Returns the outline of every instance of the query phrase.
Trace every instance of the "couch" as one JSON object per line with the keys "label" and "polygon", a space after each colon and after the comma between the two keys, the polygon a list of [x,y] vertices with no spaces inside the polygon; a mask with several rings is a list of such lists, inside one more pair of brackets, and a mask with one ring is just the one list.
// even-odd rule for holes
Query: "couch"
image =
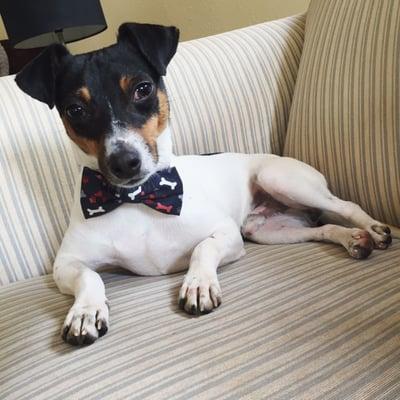
{"label": "couch", "polygon": [[[101,273],[111,305],[109,333],[91,346],[76,348],[64,343],[60,336],[61,324],[74,299],[60,293],[52,280],[51,265],[68,223],[73,190],[79,169],[57,112],[25,95],[15,85],[13,76],[0,78],[0,285],[0,398],[4,400],[61,399],[365,399],[400,398],[400,270],[399,266],[400,244],[396,239],[387,251],[374,251],[367,260],[359,261],[350,258],[344,249],[334,244],[313,243],[262,246],[246,243],[247,255],[239,261],[220,268],[219,275],[223,293],[223,305],[214,312],[200,317],[188,316],[179,309],[176,301],[183,274],[155,277],[140,277],[110,266]],[[299,15],[181,44],[168,72],[166,80],[171,106],[171,122],[176,152],[180,154],[228,151],[283,154],[294,92],[303,48],[306,16]]]}

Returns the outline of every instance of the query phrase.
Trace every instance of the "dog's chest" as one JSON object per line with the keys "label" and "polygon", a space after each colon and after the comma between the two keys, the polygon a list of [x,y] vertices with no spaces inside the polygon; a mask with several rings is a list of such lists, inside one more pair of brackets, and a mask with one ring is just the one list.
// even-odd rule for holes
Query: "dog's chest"
{"label": "dog's chest", "polygon": [[235,221],[238,230],[249,211],[251,196],[249,189],[249,174],[244,159],[240,156],[234,160],[222,157],[217,162],[209,157],[178,157],[175,164],[181,177],[184,189],[182,210],[179,216],[167,215],[154,210],[143,204],[125,204],[108,214],[89,221],[91,231],[105,247],[98,246],[98,251],[111,254],[112,262],[141,275],[156,275],[176,272],[188,268],[191,253],[198,244],[218,230],[218,227],[228,219]]}
{"label": "dog's chest", "polygon": [[214,229],[215,221],[218,216],[215,211],[205,216],[199,213],[194,212],[190,218],[164,215],[142,205],[125,205],[124,209],[120,210],[123,217],[120,221],[120,231],[114,233],[112,240],[115,256],[122,266],[140,275],[157,275],[176,272],[187,268],[191,253],[200,240],[210,235]]}

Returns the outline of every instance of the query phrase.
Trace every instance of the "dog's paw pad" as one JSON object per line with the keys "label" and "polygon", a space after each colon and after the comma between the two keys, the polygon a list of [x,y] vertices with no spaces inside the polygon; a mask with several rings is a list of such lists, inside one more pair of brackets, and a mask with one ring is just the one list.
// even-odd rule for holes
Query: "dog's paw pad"
{"label": "dog's paw pad", "polygon": [[194,276],[193,274],[188,273],[185,277],[183,284],[180,290],[178,303],[180,308],[188,313],[193,315],[206,314],[219,307],[222,301],[222,296],[221,291],[216,274],[211,274],[212,277],[205,275]]}
{"label": "dog's paw pad", "polygon": [[348,251],[351,257],[358,259],[364,259],[368,257],[372,252],[374,247],[374,243],[372,238],[370,234],[366,231],[360,230],[355,230],[352,235],[351,239],[349,242]]}
{"label": "dog's paw pad", "polygon": [[61,335],[63,340],[68,343],[74,345],[88,345],[94,343],[99,337],[103,336],[107,333],[109,325],[108,320],[108,308],[105,303],[97,306],[90,306],[74,305],[70,310],[64,322]]}
{"label": "dog's paw pad", "polygon": [[391,232],[389,227],[384,225],[380,225],[376,224],[378,225],[373,225],[371,228],[371,234],[374,240],[376,250],[377,249],[383,250],[387,249],[392,242]]}

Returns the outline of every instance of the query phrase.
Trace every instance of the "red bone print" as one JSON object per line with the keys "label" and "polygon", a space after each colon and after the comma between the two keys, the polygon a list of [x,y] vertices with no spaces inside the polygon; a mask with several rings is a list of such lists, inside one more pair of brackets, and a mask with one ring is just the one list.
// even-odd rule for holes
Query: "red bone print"
{"label": "red bone print", "polygon": [[102,192],[104,191],[99,190],[101,191],[97,191],[96,194],[95,192],[93,196],[97,198],[101,198],[101,199],[104,203],[107,199],[107,196]]}
{"label": "red bone print", "polygon": [[170,213],[173,208],[173,206],[172,205],[168,206],[166,206],[160,203],[158,203],[157,202],[156,209],[160,210],[164,210],[168,213]]}

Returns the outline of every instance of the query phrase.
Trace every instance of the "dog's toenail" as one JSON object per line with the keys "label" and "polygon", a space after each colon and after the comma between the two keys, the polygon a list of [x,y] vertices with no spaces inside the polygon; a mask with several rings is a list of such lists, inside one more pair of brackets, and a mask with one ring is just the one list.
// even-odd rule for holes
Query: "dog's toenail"
{"label": "dog's toenail", "polygon": [[107,332],[108,331],[108,327],[105,325],[98,331],[99,333],[99,337],[100,337],[104,336]]}
{"label": "dog's toenail", "polygon": [[178,304],[180,309],[184,309],[185,304],[186,302],[185,298],[181,298],[180,300],[179,298],[179,302]]}
{"label": "dog's toenail", "polygon": [[384,243],[389,245],[390,244],[392,243],[392,238],[391,236],[387,236],[389,237],[385,238]]}

